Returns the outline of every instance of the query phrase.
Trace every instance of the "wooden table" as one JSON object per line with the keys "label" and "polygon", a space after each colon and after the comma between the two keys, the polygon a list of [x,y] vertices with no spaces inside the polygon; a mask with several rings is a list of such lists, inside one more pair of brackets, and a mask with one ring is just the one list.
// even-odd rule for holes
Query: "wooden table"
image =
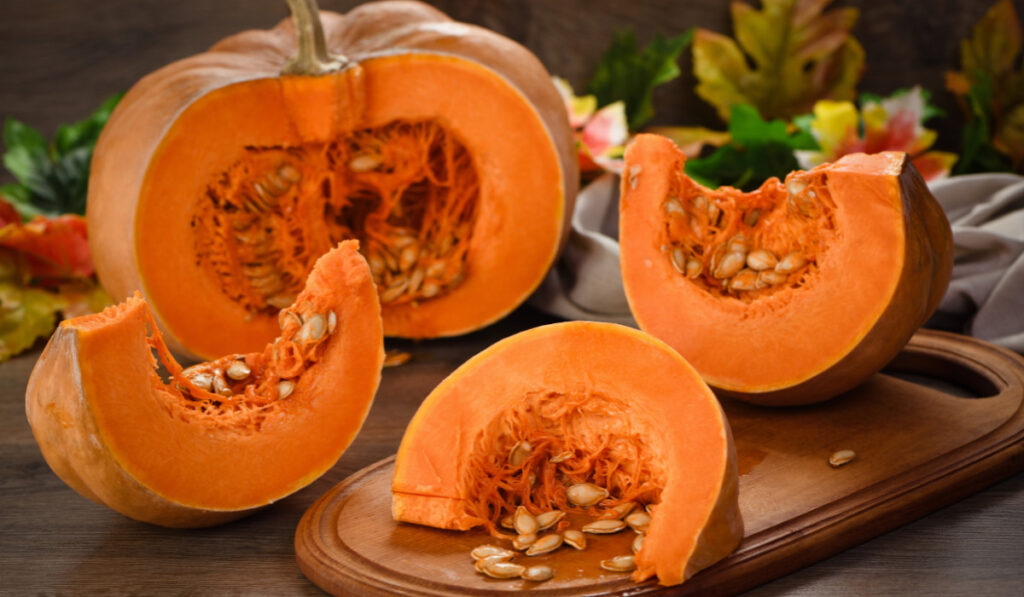
{"label": "wooden table", "polygon": [[[49,470],[35,443],[24,415],[24,389],[38,349],[0,365],[0,595],[75,594],[187,594],[191,595],[260,594],[275,595],[322,594],[299,572],[291,543],[300,516],[318,496],[350,474],[395,452],[407,423],[425,394],[465,359],[504,336],[551,320],[527,306],[500,323],[466,337],[419,343],[389,341],[387,346],[411,351],[415,359],[403,366],[386,369],[378,396],[360,435],[336,466],[309,487],[252,517],[217,528],[197,530],[170,530],[135,522],[75,494]],[[995,486],[911,524],[755,590],[749,595],[937,595],[1007,596],[1024,594],[1024,474],[1019,474]]]}

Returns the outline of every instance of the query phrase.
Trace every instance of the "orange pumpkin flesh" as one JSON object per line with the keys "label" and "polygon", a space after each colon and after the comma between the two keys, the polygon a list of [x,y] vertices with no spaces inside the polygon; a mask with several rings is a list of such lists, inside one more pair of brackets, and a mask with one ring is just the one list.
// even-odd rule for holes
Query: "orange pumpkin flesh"
{"label": "orange pumpkin flesh", "polygon": [[[398,452],[393,481],[393,515],[396,520],[461,531],[482,525],[499,537],[498,522],[521,504],[535,514],[551,509],[599,516],[612,506],[629,501],[657,505],[642,548],[636,556],[638,581],[656,575],[662,584],[677,584],[733,551],[743,535],[738,506],[736,456],[728,424],[714,396],[692,368],[668,346],[650,336],[622,326],[589,322],[570,322],[540,327],[506,338],[467,361],[429,394],[409,425]],[[587,481],[609,489],[611,497],[589,509],[567,503],[566,486]],[[510,450],[524,440],[532,449],[521,464],[510,463]],[[568,451],[572,456],[554,464],[550,458]]]}
{"label": "orange pumpkin flesh", "polygon": [[561,100],[542,64],[519,44],[480,28],[453,22],[435,9],[413,1],[367,4],[344,16],[322,12],[328,48],[349,57],[344,69],[317,76],[280,75],[296,45],[291,20],[270,31],[249,31],[224,40],[206,53],[182,60],[144,78],[124,98],[101,136],[94,156],[88,210],[93,256],[103,284],[118,299],[141,289],[174,350],[206,358],[232,350],[255,350],[275,335],[277,309],[292,302],[316,257],[344,238],[357,238],[372,267],[382,301],[386,335],[429,338],[468,332],[498,319],[521,303],[541,281],[566,233],[577,177],[572,137]]}
{"label": "orange pumpkin flesh", "polygon": [[684,156],[668,138],[641,134],[627,151],[620,209],[621,267],[630,308],[641,328],[667,342],[687,359],[711,386],[723,394],[766,405],[801,404],[826,400],[854,387],[885,366],[934,311],[950,280],[953,248],[948,220],[905,154],[895,152],[850,155],[807,172],[791,172],[784,184],[773,178],[751,194],[726,187],[710,191],[683,174]]}
{"label": "orange pumpkin flesh", "polygon": [[[145,302],[138,295],[101,313],[63,321],[35,365],[26,394],[26,412],[41,451],[54,472],[80,494],[137,520],[172,527],[206,526],[236,519],[288,495],[314,481],[337,461],[359,430],[378,385],[383,354],[379,307],[369,270],[354,241],[348,241],[319,259],[295,305],[282,311],[283,336],[259,353],[229,356],[183,370],[168,354],[158,332],[146,337],[152,320]],[[166,383],[155,370],[154,348],[172,378]]]}

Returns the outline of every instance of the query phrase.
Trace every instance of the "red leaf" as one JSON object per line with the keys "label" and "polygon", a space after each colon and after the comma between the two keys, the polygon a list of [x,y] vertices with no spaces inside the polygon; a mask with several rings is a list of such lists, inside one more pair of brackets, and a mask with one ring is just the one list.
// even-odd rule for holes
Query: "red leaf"
{"label": "red leaf", "polygon": [[28,223],[22,223],[15,212],[12,220],[7,216],[14,209],[0,197],[0,246],[19,252],[25,256],[33,278],[43,285],[52,284],[71,278],[91,276],[94,272],[87,241],[86,222],[81,216],[68,214],[52,218],[38,216]]}

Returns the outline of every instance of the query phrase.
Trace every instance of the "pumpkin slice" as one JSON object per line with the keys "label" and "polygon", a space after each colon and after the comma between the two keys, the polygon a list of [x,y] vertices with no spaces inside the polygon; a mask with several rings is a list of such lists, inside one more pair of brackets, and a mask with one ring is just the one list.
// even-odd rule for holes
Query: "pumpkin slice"
{"label": "pumpkin slice", "polygon": [[[677,584],[733,551],[743,534],[739,510],[736,456],[729,425],[713,394],[696,373],[673,349],[647,334],[611,323],[569,322],[535,328],[504,339],[467,361],[447,378],[426,399],[410,423],[398,451],[392,487],[394,519],[441,528],[464,530],[482,525],[497,536],[512,539],[501,530],[502,520],[523,506],[534,516],[549,510],[621,518],[614,509],[633,501],[654,511],[641,549],[635,557],[637,581],[656,575],[663,585]],[[596,500],[579,498],[596,492]]]}
{"label": "pumpkin slice", "polygon": [[345,15],[312,12],[314,1],[292,1],[300,34],[289,19],[270,31],[246,31],[217,43],[209,52],[181,60],[143,78],[122,100],[99,139],[93,160],[87,211],[92,254],[102,283],[116,300],[141,289],[172,349],[206,359],[229,351],[256,350],[275,335],[277,310],[293,302],[316,258],[342,239],[358,238],[378,286],[386,335],[423,338],[459,334],[484,326],[510,312],[539,285],[566,235],[577,183],[577,167],[571,129],[560,97],[543,65],[521,45],[482,28],[456,23],[428,5],[405,1],[366,4]]}
{"label": "pumpkin slice", "polygon": [[[38,360],[30,378],[26,396],[27,416],[45,459],[57,475],[80,494],[134,519],[165,526],[190,527],[213,525],[243,516],[310,484],[333,465],[355,437],[369,409],[379,381],[383,352],[379,306],[369,270],[354,241],[346,241],[319,259],[295,305],[281,311],[282,335],[260,353],[227,356],[183,370],[169,355],[144,301],[138,295],[96,314],[63,321]],[[169,374],[166,382],[155,368],[154,349]]]}
{"label": "pumpkin slice", "polygon": [[678,350],[716,390],[723,394],[766,405],[804,404],[829,399],[855,386],[882,368],[936,309],[951,277],[953,252],[951,229],[945,216],[905,153],[855,154],[805,172],[792,172],[784,183],[772,178],[749,194],[727,187],[711,191],[684,175],[684,156],[668,138],[641,134],[627,151],[620,209],[621,268],[631,311],[641,327]]}

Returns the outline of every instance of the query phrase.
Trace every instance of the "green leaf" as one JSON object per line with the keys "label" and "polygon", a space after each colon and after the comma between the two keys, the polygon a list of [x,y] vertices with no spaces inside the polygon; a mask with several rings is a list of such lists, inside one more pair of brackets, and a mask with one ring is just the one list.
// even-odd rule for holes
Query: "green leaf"
{"label": "green leaf", "polygon": [[61,125],[58,129],[54,141],[54,152],[56,157],[63,156],[77,148],[93,146],[115,106],[123,96],[123,94],[116,94],[109,98],[94,112],[84,120],[68,125]]}
{"label": "green leaf", "polygon": [[992,96],[992,86],[987,76],[981,76],[970,88],[966,98],[969,106],[969,117],[964,127],[960,156],[953,169],[953,175],[985,172],[1008,171],[1012,170],[1012,165],[1009,157],[998,150],[992,143],[991,123],[993,119],[991,112]]}
{"label": "green leaf", "polygon": [[0,363],[32,347],[37,339],[48,336],[54,330],[58,313],[64,306],[64,301],[60,296],[47,291],[31,288],[27,288],[8,282],[1,282],[0,287]]}
{"label": "green leaf", "polygon": [[28,220],[43,213],[32,203],[31,192],[26,186],[19,184],[7,184],[0,186],[0,196],[11,204],[19,214],[23,220]]}
{"label": "green leaf", "polygon": [[28,152],[40,151],[45,153],[46,149],[46,142],[43,136],[35,129],[15,119],[8,117],[5,122],[3,136],[4,144],[8,150],[18,147],[24,148]]}
{"label": "green leaf", "polygon": [[588,91],[596,96],[600,107],[618,101],[623,101],[626,105],[628,123],[631,130],[636,130],[654,116],[652,97],[654,88],[679,76],[678,57],[691,41],[694,32],[690,29],[678,36],[667,39],[658,34],[642,51],[638,51],[635,33],[631,29],[616,34],[611,45],[602,58],[588,86]]}
{"label": "green leaf", "polygon": [[818,149],[816,141],[808,131],[797,128],[791,133],[785,122],[779,119],[768,121],[763,120],[753,106],[738,103],[732,107],[729,123],[729,131],[732,141],[705,157],[688,160],[685,167],[686,173],[706,186],[713,187],[727,185],[747,191],[756,189],[766,180],[772,177],[782,178],[791,171],[800,167],[793,152],[798,149]]}
{"label": "green leaf", "polygon": [[760,12],[740,1],[731,4],[735,39],[706,30],[699,30],[695,37],[693,50],[695,75],[699,82],[696,90],[699,96],[715,106],[723,120],[728,119],[732,105],[750,103],[767,118],[788,118],[809,112],[815,101],[821,99],[852,100],[864,65],[864,50],[850,33],[859,15],[855,8],[845,8],[823,11],[832,0],[801,1],[795,0],[763,0]]}

